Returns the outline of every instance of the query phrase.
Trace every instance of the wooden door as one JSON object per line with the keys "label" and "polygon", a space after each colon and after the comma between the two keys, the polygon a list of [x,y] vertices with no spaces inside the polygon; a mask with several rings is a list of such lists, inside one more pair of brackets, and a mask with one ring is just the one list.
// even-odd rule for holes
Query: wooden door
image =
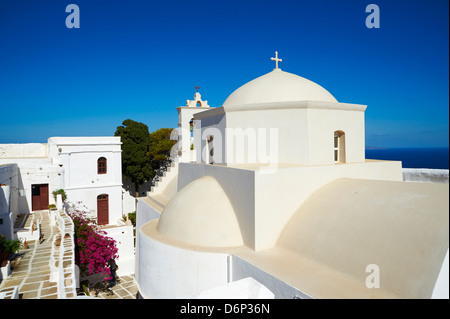
{"label": "wooden door", "polygon": [[43,210],[48,209],[49,201],[49,189],[48,184],[36,184],[32,185],[32,209],[33,211],[38,210]]}
{"label": "wooden door", "polygon": [[97,197],[97,219],[98,225],[105,225],[109,223],[109,212],[108,195],[106,194],[102,194]]}

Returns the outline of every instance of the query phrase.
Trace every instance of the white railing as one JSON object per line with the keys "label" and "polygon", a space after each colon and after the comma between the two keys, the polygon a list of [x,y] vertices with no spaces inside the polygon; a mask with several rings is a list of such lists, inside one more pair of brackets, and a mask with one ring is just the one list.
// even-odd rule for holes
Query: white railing
{"label": "white railing", "polygon": [[57,234],[53,237],[51,258],[50,262],[51,268],[51,274],[50,281],[57,282],[58,288],[58,298],[61,299],[72,297],[76,297],[76,284],[75,261],[74,225],[72,220],[64,210],[53,211],[54,220],[59,228]]}

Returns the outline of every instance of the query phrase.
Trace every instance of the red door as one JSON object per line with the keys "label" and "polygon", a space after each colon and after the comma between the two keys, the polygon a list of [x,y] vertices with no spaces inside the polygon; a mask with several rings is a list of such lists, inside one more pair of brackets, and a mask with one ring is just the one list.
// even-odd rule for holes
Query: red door
{"label": "red door", "polygon": [[109,214],[108,195],[106,194],[102,194],[97,197],[97,217],[98,225],[104,225],[109,223]]}
{"label": "red door", "polygon": [[49,201],[49,189],[48,184],[36,184],[32,185],[32,209],[33,211],[38,210],[43,210],[48,209]]}

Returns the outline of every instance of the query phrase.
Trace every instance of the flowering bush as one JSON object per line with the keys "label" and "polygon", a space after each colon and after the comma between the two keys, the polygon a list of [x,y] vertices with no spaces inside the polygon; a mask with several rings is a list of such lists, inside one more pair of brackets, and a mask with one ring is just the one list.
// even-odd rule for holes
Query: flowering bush
{"label": "flowering bush", "polygon": [[118,258],[117,249],[115,240],[107,236],[105,232],[98,227],[94,220],[90,217],[90,213],[77,205],[69,204],[68,207],[68,215],[73,219],[75,234],[76,256],[76,264],[79,266],[81,274],[85,275],[97,273],[102,273],[106,275],[105,280],[112,280],[111,273],[109,266],[109,262]]}

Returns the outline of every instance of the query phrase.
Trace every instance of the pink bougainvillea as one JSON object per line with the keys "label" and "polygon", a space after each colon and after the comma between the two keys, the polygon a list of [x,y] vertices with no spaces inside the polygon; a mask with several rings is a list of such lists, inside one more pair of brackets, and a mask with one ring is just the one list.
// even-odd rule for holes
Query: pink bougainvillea
{"label": "pink bougainvillea", "polygon": [[76,263],[79,267],[82,274],[86,275],[102,273],[106,275],[105,280],[112,280],[109,262],[118,258],[118,251],[115,240],[107,236],[105,232],[99,228],[95,222],[90,218],[88,213],[78,208],[74,205],[67,210],[74,223],[76,251]]}

